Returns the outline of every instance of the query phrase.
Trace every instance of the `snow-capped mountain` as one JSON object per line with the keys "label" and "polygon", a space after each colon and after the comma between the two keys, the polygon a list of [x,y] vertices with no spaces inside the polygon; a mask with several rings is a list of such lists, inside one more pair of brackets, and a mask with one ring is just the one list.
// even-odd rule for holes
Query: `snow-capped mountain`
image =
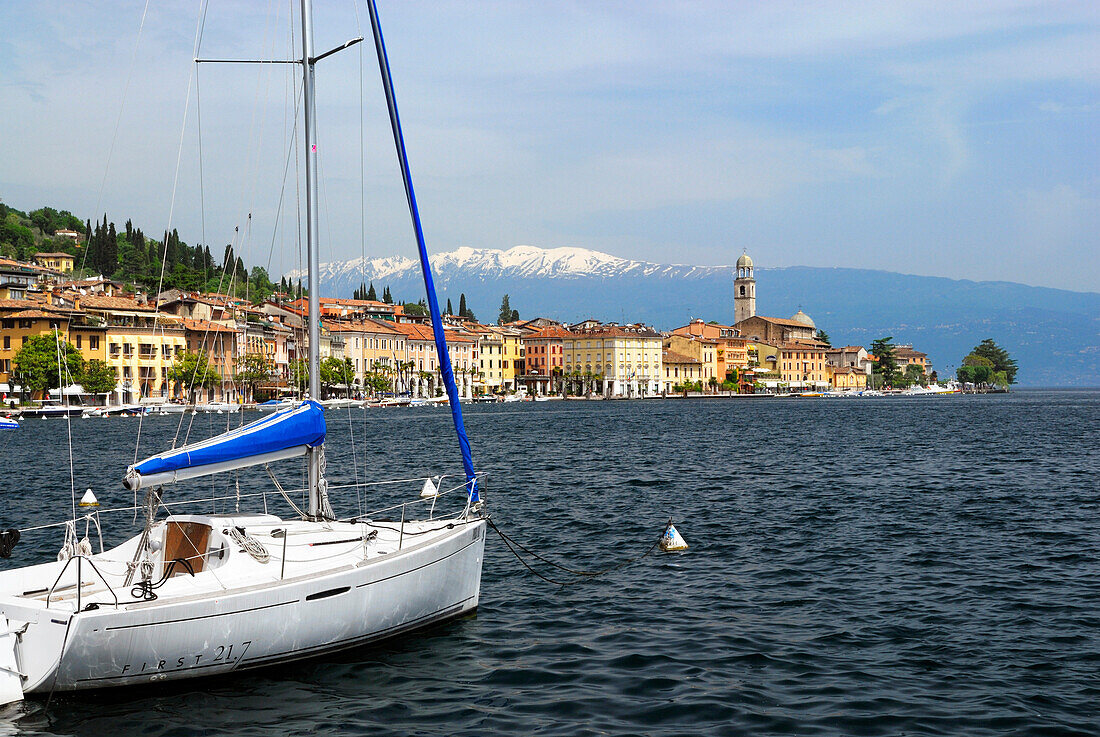
{"label": "snow-capped mountain", "polygon": [[[717,273],[727,274],[730,267],[703,267],[659,264],[627,259],[596,251],[575,247],[544,248],[522,245],[507,250],[461,247],[453,251],[436,254],[430,257],[436,280],[444,280],[462,274],[488,274],[510,278],[618,278],[626,276],[652,276],[671,275],[688,277]],[[350,292],[362,282],[399,282],[408,277],[419,278],[419,263],[413,259],[392,256],[381,258],[357,258],[346,261],[321,263],[320,280],[327,294]],[[288,275],[295,280],[303,275],[296,271]]]}
{"label": "snow-capped mountain", "polygon": [[[876,338],[888,336],[927,352],[938,369],[957,364],[982,338],[991,337],[1017,357],[1021,383],[1049,385],[1095,384],[1100,371],[1100,294],[1073,292],[1001,282],[977,282],[845,268],[756,268],[758,314],[789,318],[801,307],[834,342],[867,345]],[[457,309],[461,293],[479,319],[494,322],[504,293],[523,317],[544,316],[571,322],[593,317],[605,321],[640,321],[668,330],[698,317],[729,324],[733,319],[733,267],[663,264],[627,259],[583,248],[518,246],[507,250],[464,248],[431,256],[439,298]],[[394,255],[321,264],[322,294],[349,298],[360,283],[373,283],[379,295],[387,285],[397,301],[417,301],[425,296],[418,261]]]}

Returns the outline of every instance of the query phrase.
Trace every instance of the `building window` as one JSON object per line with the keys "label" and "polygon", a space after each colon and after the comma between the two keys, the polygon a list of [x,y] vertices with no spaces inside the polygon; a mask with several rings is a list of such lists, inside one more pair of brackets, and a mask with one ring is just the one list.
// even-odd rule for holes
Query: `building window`
{"label": "building window", "polygon": [[99,336],[89,336],[89,348],[93,350],[98,350],[99,346]]}

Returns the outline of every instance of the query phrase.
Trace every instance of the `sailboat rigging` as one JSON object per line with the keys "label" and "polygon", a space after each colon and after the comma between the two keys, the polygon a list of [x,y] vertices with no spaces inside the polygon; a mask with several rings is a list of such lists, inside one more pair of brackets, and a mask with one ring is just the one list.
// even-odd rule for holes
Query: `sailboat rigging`
{"label": "sailboat rigging", "polygon": [[[282,663],[367,643],[472,612],[479,604],[486,522],[434,288],[375,1],[366,0],[393,132],[423,272],[438,358],[448,394],[466,480],[447,490],[432,482],[435,493],[368,515],[337,520],[329,502],[324,453],[326,426],[320,400],[320,331],[315,68],[317,61],[363,40],[359,38],[319,55],[314,54],[311,0],[301,0],[302,57],[284,62],[302,64],[307,237],[309,397],[207,440],[189,443],[134,463],[125,471],[125,488],[145,492],[142,531],[115,548],[94,553],[88,540],[75,543],[78,520],[100,527],[99,512],[60,523],[70,540],[56,561],[0,571],[0,704],[22,699],[25,694],[131,685],[204,676]],[[282,518],[269,513],[177,514],[158,519],[167,486],[186,479],[263,466],[280,494],[297,510],[268,465],[304,455],[308,468],[308,504],[298,517]],[[450,494],[460,502],[457,512],[437,516],[437,503]],[[0,532],[0,553],[7,557],[19,533]],[[412,518],[413,510],[425,510],[426,517]],[[386,482],[368,480],[355,489]]]}

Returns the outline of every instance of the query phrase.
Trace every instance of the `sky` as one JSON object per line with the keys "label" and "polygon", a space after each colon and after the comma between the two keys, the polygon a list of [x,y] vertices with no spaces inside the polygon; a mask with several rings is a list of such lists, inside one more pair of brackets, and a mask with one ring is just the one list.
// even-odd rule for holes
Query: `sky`
{"label": "sky", "polygon": [[[577,246],[659,263],[730,264],[746,249],[758,266],[845,266],[1100,292],[1100,2],[1044,2],[567,2],[377,0],[429,249]],[[186,243],[207,242],[216,254],[231,241],[248,262],[278,274],[299,265],[300,154],[293,144],[298,66],[192,64],[196,46],[205,58],[289,58],[302,52],[290,29],[298,0],[169,0],[91,3],[56,1],[0,4],[0,201],[23,210],[49,205],[121,223],[130,218],[150,235],[174,226]],[[415,254],[372,44],[366,42],[317,63],[322,259]],[[365,6],[352,0],[315,0],[315,45],[319,52],[370,32]]]}

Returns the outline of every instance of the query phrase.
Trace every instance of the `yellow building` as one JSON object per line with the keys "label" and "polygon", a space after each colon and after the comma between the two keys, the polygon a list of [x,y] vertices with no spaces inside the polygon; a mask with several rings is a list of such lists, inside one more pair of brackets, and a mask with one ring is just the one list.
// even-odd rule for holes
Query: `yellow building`
{"label": "yellow building", "polygon": [[596,385],[595,390],[608,396],[643,396],[659,394],[662,377],[662,337],[652,329],[643,325],[594,324],[590,321],[581,326],[574,326],[571,337],[564,338],[565,376],[573,382],[574,388]]}
{"label": "yellow building", "polygon": [[848,389],[864,389],[867,385],[867,377],[865,373],[852,367],[841,367],[827,366],[827,371],[831,385],[835,389],[843,390]]}
{"label": "yellow building", "polygon": [[662,369],[664,374],[661,380],[662,390],[666,393],[675,392],[675,387],[690,383],[694,383],[702,381],[705,388],[706,382],[704,375],[704,366],[699,360],[691,356],[679,353],[667,348],[663,353],[662,360]]}
{"label": "yellow building", "polygon": [[[663,343],[665,351],[662,359],[667,370],[668,357],[670,353],[693,359],[698,364],[700,375],[690,381],[702,380],[705,387],[709,385],[712,378],[719,384],[726,379],[724,372],[720,372],[718,357],[719,352],[724,346],[720,347],[719,341],[703,337],[682,335],[675,332],[664,339]],[[670,378],[669,373],[666,369],[662,381],[664,386]]]}
{"label": "yellow building", "polygon": [[182,395],[180,387],[171,387],[167,374],[177,355],[181,354],[186,350],[187,344],[183,328],[176,322],[167,323],[163,320],[156,324],[150,319],[142,324],[108,324],[106,328],[107,364],[115,370],[118,382],[114,394],[114,403],[127,404],[139,402],[143,399],[177,397]]}
{"label": "yellow building", "polygon": [[37,253],[34,257],[35,262],[40,266],[64,273],[72,272],[74,268],[74,256],[66,253]]}
{"label": "yellow building", "polygon": [[15,384],[12,373],[15,369],[14,360],[17,353],[30,337],[59,331],[61,340],[71,343],[86,361],[93,359],[105,360],[105,328],[83,313],[57,309],[45,304],[23,300],[0,300],[0,393],[13,393]]}
{"label": "yellow building", "polygon": [[[391,380],[396,392],[408,391],[410,372],[416,372],[423,363],[423,355],[411,359],[406,357],[406,336],[396,329],[394,323],[383,320],[366,319],[352,322],[325,321],[324,325],[331,334],[342,336],[344,343],[344,356],[352,361],[357,385],[364,388],[366,374],[377,371]],[[412,366],[407,365],[410,360],[414,361]]]}
{"label": "yellow building", "polygon": [[808,343],[794,342],[782,344],[779,348],[779,368],[781,379],[790,389],[823,389],[829,387],[830,383],[826,358],[827,346]]}
{"label": "yellow building", "polygon": [[516,377],[523,374],[524,358],[523,332],[514,328],[506,327],[490,328],[501,336],[501,381],[505,391],[513,391],[517,389]]}
{"label": "yellow building", "polygon": [[776,346],[766,343],[758,341],[748,341],[746,348],[746,353],[749,367],[764,369],[770,371],[779,372],[779,350]]}
{"label": "yellow building", "polygon": [[503,336],[489,326],[473,324],[465,326],[472,338],[476,339],[477,351],[477,363],[476,368],[478,375],[475,382],[477,388],[486,393],[498,393],[504,391],[504,361],[505,349]]}

